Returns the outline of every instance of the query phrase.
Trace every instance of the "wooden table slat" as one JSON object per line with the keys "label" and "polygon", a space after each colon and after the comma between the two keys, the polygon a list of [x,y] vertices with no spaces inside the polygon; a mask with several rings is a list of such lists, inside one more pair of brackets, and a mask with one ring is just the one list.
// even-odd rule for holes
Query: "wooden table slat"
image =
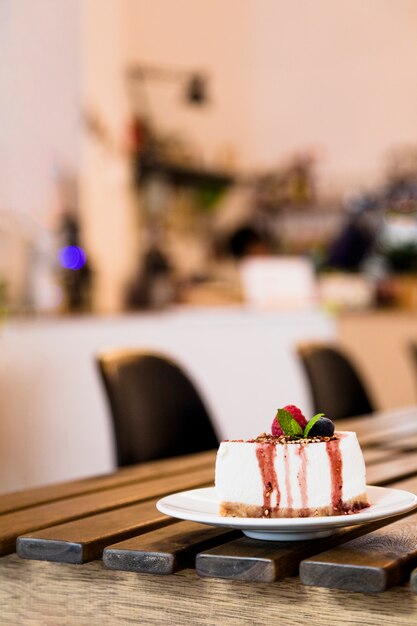
{"label": "wooden table slat", "polygon": [[417,453],[409,453],[400,454],[391,458],[388,456],[387,460],[368,466],[366,471],[367,483],[371,485],[378,485],[382,486],[391,484],[407,477],[412,477],[417,475]]}
{"label": "wooden table slat", "polygon": [[[371,533],[324,554],[317,555],[302,562],[300,566],[300,575],[304,584],[349,590],[375,592],[384,590],[407,580],[416,557],[417,541],[417,514],[413,513],[410,517],[405,517],[402,521],[393,522],[382,529]],[[417,493],[417,479],[413,477],[394,483],[393,487]],[[340,570],[336,571],[334,562],[337,557],[343,554],[345,567],[342,572],[342,560]],[[410,584],[417,594],[417,570],[411,574]],[[405,460],[408,455],[402,455]],[[328,558],[329,562],[324,561]]]}
{"label": "wooden table slat", "polygon": [[103,551],[103,563],[107,568],[135,572],[161,574],[171,574],[187,567],[194,567],[195,556],[198,552],[237,538],[241,532],[184,521],[130,539],[108,547]]}
{"label": "wooden table slat", "polygon": [[[37,533],[31,532],[28,536],[28,531],[23,531],[26,536],[19,540],[19,553],[26,558],[34,558],[60,560],[65,563],[69,559],[78,559],[77,562],[83,562],[101,554],[103,546],[118,540],[119,534],[110,535],[111,539],[106,539],[109,535],[105,533],[105,541],[102,535],[103,531],[98,523],[100,516],[73,521],[66,524],[60,524]],[[373,477],[379,476],[383,471],[383,480],[387,480],[389,474],[391,482],[405,474],[401,456],[393,461],[372,466]],[[129,529],[119,528],[120,538],[132,535],[128,522]],[[87,527],[92,530],[84,540],[80,539],[80,532],[84,534]],[[207,481],[212,477],[211,470],[206,470]],[[405,471],[407,476],[410,466],[406,464]],[[0,550],[1,548],[1,517],[0,519]],[[122,495],[119,488],[116,495]],[[413,468],[417,468],[417,461]]]}
{"label": "wooden table slat", "polygon": [[[120,526],[117,534],[110,534],[102,529],[98,522],[101,515],[83,519],[86,515],[90,515],[94,512],[107,510],[104,506],[104,497],[111,496],[111,506],[121,506],[130,504],[134,500],[144,499],[149,494],[154,495],[154,491],[163,484],[163,492],[167,493],[176,490],[174,486],[179,480],[183,486],[190,477],[179,475],[168,479],[161,479],[157,481],[148,481],[141,484],[141,498],[138,497],[137,486],[128,486],[94,495],[94,507],[87,496],[76,499],[77,508],[71,507],[73,515],[65,522],[61,515],[68,515],[68,508],[64,501],[48,505],[60,517],[48,517],[52,521],[45,530],[38,532],[31,530],[24,530],[17,534],[26,536],[19,540],[19,553],[28,558],[37,558],[58,560],[77,559],[82,562],[101,554],[103,547],[132,534],[129,521],[127,530]],[[385,484],[417,472],[417,455],[410,454],[406,455],[395,455],[387,461],[376,463],[368,468],[368,481],[377,484],[381,481]],[[203,481],[208,483],[213,477],[213,469],[200,470],[197,482],[199,487]],[[354,535],[339,535],[339,543],[350,540]],[[0,521],[0,551],[2,547],[1,520],[7,520],[7,516],[1,516]],[[279,553],[281,571],[285,571],[282,564],[282,552]],[[249,545],[248,540],[242,539],[245,548]],[[274,556],[271,561],[274,570],[276,560]],[[20,516],[25,517],[25,511],[20,511]],[[89,534],[85,538],[85,531],[89,528]],[[42,524],[38,529],[46,528]],[[87,500],[87,508],[83,498]],[[324,550],[323,544],[319,549]],[[98,503],[102,508],[97,508]],[[290,548],[295,545],[290,543]],[[51,509],[47,511],[51,515]],[[13,514],[18,517],[19,513]],[[193,473],[193,478],[197,475]],[[37,511],[41,511],[41,506]]]}
{"label": "wooden table slat", "polygon": [[[282,625],[317,623],[327,626],[337,623],[399,626],[414,625],[417,605],[417,570],[411,574],[411,584],[396,586],[378,595],[302,585],[297,577],[288,578],[275,585],[229,580],[204,579],[188,568],[166,577],[133,574],[129,571],[113,571],[97,560],[78,567],[64,563],[43,562],[11,555],[0,558],[0,592],[1,620],[11,626],[27,623],[66,623],[80,626],[95,623],[160,623],[165,621],[198,624],[230,623],[249,624],[271,621],[275,614]],[[162,548],[162,561],[176,554],[175,537],[184,523],[159,515],[154,503],[160,495],[212,483],[214,453],[206,467],[196,456],[198,477],[195,472],[172,476],[168,460],[159,480],[152,477],[150,467],[144,466],[145,474],[120,483],[117,487],[101,488],[100,480],[91,492],[76,495],[60,492],[61,486],[55,486],[45,497],[59,500],[34,506],[36,494],[14,494],[15,506],[30,508],[0,515],[0,542],[17,532],[35,540],[31,550],[39,549],[36,540],[46,541],[50,559],[62,560],[62,551],[72,552],[73,563],[98,556],[104,548],[119,550],[123,561],[126,546],[133,554],[140,544],[152,562],[157,548]],[[343,529],[334,536],[313,541],[281,544],[241,539],[219,538],[219,549],[229,550],[232,544],[246,544],[245,565],[236,561],[236,554],[229,555],[227,567],[232,578],[270,580],[297,573],[299,562],[350,544],[361,546],[361,538],[381,536],[379,553],[373,544],[372,558],[380,569],[388,571],[389,585],[394,582],[399,569],[402,577],[412,568],[416,541],[398,540],[396,519],[382,520],[380,525]],[[414,451],[411,445],[404,454],[403,442],[412,441],[417,412],[409,412],[355,419],[355,426],[365,442],[364,449],[368,464],[368,482],[396,481],[392,486],[417,492],[417,466],[413,469]],[[179,541],[178,561],[173,570],[186,564],[196,548],[194,543],[188,556],[181,554],[181,547],[190,542],[191,533],[184,533],[184,539]],[[401,435],[393,434],[391,423],[407,424]],[[402,520],[405,528],[417,516],[415,512]],[[396,438],[402,447],[390,446],[386,453],[381,450]],[[198,485],[205,467],[207,481]],[[162,570],[163,566],[155,558],[153,568]],[[368,571],[373,570],[362,549]],[[180,482],[198,478],[197,484]],[[199,556],[212,550],[199,548]],[[406,536],[415,534],[414,523]],[[392,554],[385,549],[392,540]],[[382,431],[392,433],[388,440]],[[391,566],[396,559],[402,563]],[[130,565],[135,562],[130,553]],[[45,556],[44,545],[40,552]]]}
{"label": "wooden table slat", "polygon": [[0,516],[0,556],[14,551],[16,538],[20,535],[26,534],[52,526],[98,513],[118,508],[178,491],[205,486],[213,480],[213,468],[209,468],[184,474],[169,476],[154,480],[150,480],[143,483],[124,486],[119,488],[81,496],[38,506],[31,508]]}
{"label": "wooden table slat", "polygon": [[196,576],[193,570],[185,569],[172,576],[137,575],[132,573],[105,569],[100,561],[93,561],[80,566],[22,560],[15,554],[0,559],[0,592],[1,622],[8,626],[54,626],[64,624],[68,626],[131,626],[135,625],[228,626],[251,626],[262,624],[285,626],[416,626],[417,597],[407,585],[393,588],[382,594],[365,595],[344,591],[302,586],[297,576],[288,578],[277,584],[257,584],[241,581],[208,580]]}
{"label": "wooden table slat", "polygon": [[417,594],[417,568],[416,568],[411,572],[410,581],[410,588],[411,588],[413,592]]}
{"label": "wooden table slat", "polygon": [[342,419],[336,421],[336,430],[342,430],[355,431],[359,437],[365,434],[384,429],[401,424],[414,424],[417,420],[417,406],[411,406],[398,409],[381,412],[376,412],[367,416],[358,416],[351,418]]}
{"label": "wooden table slat", "polygon": [[403,438],[416,435],[417,433],[417,419],[413,422],[397,423],[393,423],[386,427],[380,428],[376,423],[373,428],[366,431],[363,434],[357,433],[358,438],[360,445],[364,448],[368,446],[384,446],[389,441],[399,437]]}
{"label": "wooden table slat", "polygon": [[366,524],[344,528],[329,537],[311,540],[278,542],[253,540],[245,537],[199,553],[196,558],[196,571],[201,577],[219,578],[250,581],[255,582],[272,582],[297,574],[300,562],[329,548],[340,545],[393,522],[386,519]]}
{"label": "wooden table slat", "polygon": [[132,483],[155,479],[157,477],[168,476],[178,473],[185,473],[206,467],[212,467],[214,473],[215,451],[210,451],[167,459],[121,468],[116,472],[99,476],[61,483],[0,495],[0,514],[8,513],[27,508],[72,497],[114,488]]}
{"label": "wooden table slat", "polygon": [[164,525],[175,524],[176,520],[161,513],[156,509],[156,500],[152,500],[133,505],[105,513],[95,515],[71,522],[54,526],[38,532],[17,537],[16,548],[17,553],[21,558],[67,563],[73,563],[80,564],[96,558],[100,558],[104,547],[111,544],[145,532],[151,531]]}
{"label": "wooden table slat", "polygon": [[403,452],[395,449],[389,450],[378,447],[376,448],[369,447],[371,448],[365,448],[362,450],[365,462],[367,468],[371,465],[379,463],[388,459],[393,459],[398,458],[402,456]]}
{"label": "wooden table slat", "polygon": [[[298,567],[300,562],[321,552],[340,545],[369,533],[380,528],[393,524],[398,520],[415,514],[411,511],[407,514],[356,526],[346,527],[331,536],[320,539],[295,542],[265,542],[252,540],[245,537],[235,541],[198,554],[196,560],[196,570],[199,575],[204,577],[227,578],[260,582],[272,582],[298,573]],[[412,479],[394,486],[412,491],[417,493],[417,476]]]}
{"label": "wooden table slat", "polygon": [[300,579],[303,584],[308,585],[367,593],[375,593],[384,591],[390,587],[407,581],[413,568],[417,565],[417,514],[411,516],[337,547],[331,549],[302,561],[300,565]]}
{"label": "wooden table slat", "polygon": [[383,449],[393,451],[399,451],[403,452],[412,451],[417,451],[417,434],[407,435],[404,437],[395,437],[382,444],[381,450]]}

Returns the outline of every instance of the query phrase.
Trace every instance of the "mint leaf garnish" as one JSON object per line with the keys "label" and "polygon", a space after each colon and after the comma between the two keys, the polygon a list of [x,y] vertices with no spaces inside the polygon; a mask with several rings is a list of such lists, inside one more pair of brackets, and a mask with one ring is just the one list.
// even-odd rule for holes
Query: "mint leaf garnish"
{"label": "mint leaf garnish", "polygon": [[301,427],[291,414],[290,412],[283,409],[278,409],[276,417],[285,436],[303,437],[303,430]]}
{"label": "mint leaf garnish", "polygon": [[321,418],[325,416],[325,414],[323,413],[317,413],[319,414],[314,415],[307,423],[306,427],[305,427],[303,435],[305,438],[309,436],[308,435],[311,429],[317,421]]}

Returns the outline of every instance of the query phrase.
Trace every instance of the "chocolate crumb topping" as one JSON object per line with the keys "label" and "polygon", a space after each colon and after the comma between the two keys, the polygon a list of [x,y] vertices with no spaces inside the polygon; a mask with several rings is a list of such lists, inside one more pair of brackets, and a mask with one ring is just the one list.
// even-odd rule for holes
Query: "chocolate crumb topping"
{"label": "chocolate crumb topping", "polygon": [[300,444],[303,446],[313,443],[321,443],[339,439],[336,433],[331,436],[316,436],[304,438],[283,435],[275,436],[265,433],[261,433],[259,436],[253,439],[244,440],[240,439],[236,440],[226,440],[231,442],[250,443],[262,444],[264,443],[276,445],[296,444]]}

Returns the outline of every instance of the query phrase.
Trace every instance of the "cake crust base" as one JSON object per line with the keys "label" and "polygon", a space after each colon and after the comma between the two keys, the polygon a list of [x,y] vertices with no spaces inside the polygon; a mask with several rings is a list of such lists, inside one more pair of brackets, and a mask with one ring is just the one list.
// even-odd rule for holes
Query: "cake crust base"
{"label": "cake crust base", "polygon": [[353,499],[341,502],[336,506],[331,505],[324,507],[295,509],[297,508],[288,508],[274,507],[269,510],[261,506],[247,505],[242,503],[228,502],[220,502],[220,515],[226,517],[257,518],[286,518],[309,517],[315,517],[341,515],[348,515],[356,513],[369,506],[366,492]]}

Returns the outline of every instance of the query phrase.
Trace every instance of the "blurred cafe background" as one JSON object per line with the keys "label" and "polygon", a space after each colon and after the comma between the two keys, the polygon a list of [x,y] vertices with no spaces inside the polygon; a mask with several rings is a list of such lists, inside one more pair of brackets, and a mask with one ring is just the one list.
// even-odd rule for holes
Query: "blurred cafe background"
{"label": "blurred cafe background", "polygon": [[[189,375],[208,409],[217,439],[251,437],[268,430],[277,407],[296,403],[308,414],[314,410],[314,394],[300,358],[300,344],[332,343],[353,362],[379,411],[416,404],[417,394],[417,276],[417,2],[411,0],[39,0],[0,0],[0,492],[111,471],[118,464],[114,399],[99,375],[99,355],[106,351],[150,351],[174,360]],[[164,396],[163,379],[155,378],[143,392]],[[140,424],[141,407],[128,407]],[[164,438],[163,426],[150,436]]]}

